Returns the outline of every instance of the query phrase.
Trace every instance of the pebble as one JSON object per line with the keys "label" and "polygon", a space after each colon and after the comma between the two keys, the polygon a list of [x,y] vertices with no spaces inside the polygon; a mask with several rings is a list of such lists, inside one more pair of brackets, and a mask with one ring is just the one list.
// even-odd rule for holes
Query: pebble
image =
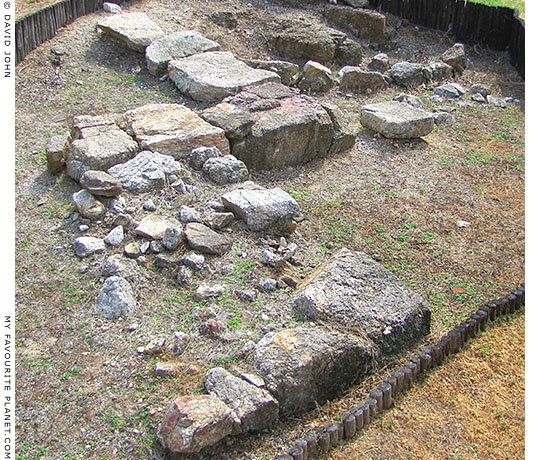
{"label": "pebble", "polygon": [[144,241],[146,242],[142,243],[139,249],[142,254],[146,254],[148,251],[150,247],[150,242],[148,241]]}
{"label": "pebble", "polygon": [[472,224],[470,223],[462,220],[458,220],[456,223],[456,226],[460,228],[465,228],[470,226]]}
{"label": "pebble", "polygon": [[78,227],[78,228],[80,232],[84,232],[88,230],[89,228],[89,226],[85,224],[83,224]]}
{"label": "pebble", "polygon": [[154,212],[157,209],[155,204],[150,198],[143,203],[143,209],[150,212]]}
{"label": "pebble", "polygon": [[277,287],[277,281],[271,278],[264,278],[259,281],[259,288],[269,292],[274,291]]}

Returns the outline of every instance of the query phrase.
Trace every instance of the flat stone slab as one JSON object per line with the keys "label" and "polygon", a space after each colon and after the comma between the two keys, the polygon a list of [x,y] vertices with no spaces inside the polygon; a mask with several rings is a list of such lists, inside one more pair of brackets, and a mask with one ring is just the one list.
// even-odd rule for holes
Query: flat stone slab
{"label": "flat stone slab", "polygon": [[187,224],[184,230],[184,235],[189,246],[193,249],[206,254],[216,255],[220,255],[224,254],[232,247],[233,241],[226,236],[218,233],[203,224],[193,222]]}
{"label": "flat stone slab", "polygon": [[162,445],[173,452],[182,453],[195,453],[206,447],[214,444],[232,433],[234,421],[232,410],[214,395],[195,395],[177,398],[170,406],[158,430],[157,436]]}
{"label": "flat stone slab", "polygon": [[208,51],[214,51],[220,48],[220,44],[208,39],[196,31],[188,30],[174,33],[155,40],[146,48],[146,56],[147,66],[151,74],[157,76],[166,72],[169,61]]}
{"label": "flat stone slab", "polygon": [[412,63],[404,61],[395,64],[390,68],[389,73],[396,83],[401,86],[408,87],[416,87],[424,82],[424,66],[417,63]]}
{"label": "flat stone slab", "polygon": [[290,85],[294,80],[294,78],[301,70],[299,65],[287,61],[275,60],[268,61],[255,59],[251,59],[243,61],[253,68],[268,70],[277,73],[281,79],[281,83],[286,85]]}
{"label": "flat stone slab", "polygon": [[74,253],[80,258],[84,258],[96,254],[105,252],[106,248],[104,241],[100,238],[88,236],[83,236],[75,239],[73,246]]}
{"label": "flat stone slab", "polygon": [[208,393],[216,396],[232,409],[241,432],[259,432],[272,427],[278,421],[279,405],[269,392],[253,385],[244,380],[234,376],[224,369],[217,367],[209,370],[206,375],[204,384]]}
{"label": "flat stone slab", "polygon": [[74,117],[73,119],[71,132],[73,140],[87,138],[101,133],[111,128],[115,127],[118,115],[114,113],[107,113],[109,114],[97,115],[79,115]]}
{"label": "flat stone slab", "polygon": [[89,170],[82,176],[80,181],[81,185],[91,193],[102,196],[113,197],[120,195],[122,191],[122,184],[120,181],[103,171],[99,171]]}
{"label": "flat stone slab", "polygon": [[363,126],[379,133],[388,138],[418,138],[427,135],[433,130],[434,122],[432,114],[424,110],[412,107],[408,104],[402,102],[392,101],[369,104],[362,108],[360,120]]}
{"label": "flat stone slab", "polygon": [[372,346],[369,341],[350,335],[324,329],[320,327],[306,327],[272,332],[264,336],[256,346],[253,357],[253,364],[258,374],[263,377],[266,387],[278,400],[281,414],[288,415],[313,408],[317,403],[321,405],[338,396],[361,377],[367,374],[371,368],[372,360]]}
{"label": "flat stone slab", "polygon": [[250,112],[232,104],[223,102],[207,109],[202,112],[201,117],[210,124],[217,126],[223,129],[228,139],[242,139],[250,133],[250,129],[256,120]]}
{"label": "flat stone slab", "polygon": [[224,194],[221,199],[225,207],[244,220],[250,230],[257,231],[267,229],[275,226],[279,227],[289,224],[292,219],[300,214],[300,209],[298,203],[286,192],[278,188],[258,190],[238,189]]}
{"label": "flat stone slab", "polygon": [[66,162],[67,169],[67,174],[78,182],[84,173],[90,170],[96,170],[105,171],[115,165],[129,160],[138,152],[138,144],[127,134],[116,126],[107,126],[92,135],[88,135],[81,139],[77,139],[71,142],[70,148]]}
{"label": "flat stone slab", "polygon": [[168,178],[172,175],[178,175],[183,169],[180,163],[174,160],[171,156],[149,151],[143,151],[132,159],[122,164],[117,165],[109,169],[107,173],[112,177],[119,181],[124,189],[132,193],[142,193],[162,189],[168,182]]}
{"label": "flat stone slab", "polygon": [[209,102],[217,102],[227,96],[235,94],[247,86],[257,85],[272,81],[279,82],[281,78],[276,73],[260,69],[254,69],[243,62],[235,58],[233,54],[229,52],[214,51],[195,55],[181,59],[170,61],[169,66],[169,77],[181,92],[198,101]]}
{"label": "flat stone slab", "polygon": [[135,51],[144,53],[146,48],[155,40],[163,36],[164,32],[155,22],[150,19],[146,13],[138,12],[136,13],[127,13],[108,16],[98,20],[97,25],[104,32],[120,40],[125,46]]}
{"label": "flat stone slab", "polygon": [[306,62],[312,60],[328,66],[334,63],[345,65],[357,65],[361,62],[363,53],[361,45],[348,38],[345,33],[322,24],[315,24],[306,22],[300,19],[284,18],[276,18],[271,26],[270,42],[279,55],[287,59]]}
{"label": "flat stone slab", "polygon": [[191,110],[181,104],[149,104],[126,112],[119,120],[119,126],[129,134],[135,137],[143,149],[154,151],[171,156],[178,159],[187,157],[194,148],[205,146],[210,147],[214,146],[225,154],[229,153],[229,143],[223,130],[206,122]]}
{"label": "flat stone slab", "polygon": [[239,140],[231,139],[231,153],[246,164],[249,169],[264,170],[302,164],[317,158],[328,156],[332,143],[334,127],[330,116],[320,103],[312,97],[300,94],[299,91],[278,83],[269,83],[249,88],[227,100],[229,104],[251,114],[254,121],[247,135]]}
{"label": "flat stone slab", "polygon": [[168,227],[176,228],[180,232],[183,230],[182,225],[179,221],[171,217],[154,214],[144,218],[136,228],[135,230],[135,234],[154,240],[162,240]]}
{"label": "flat stone slab", "polygon": [[388,270],[365,254],[342,249],[327,262],[318,267],[313,273],[308,276],[293,298],[294,309],[311,320],[324,321],[371,339],[375,345],[376,354],[379,363],[385,363],[415,346],[430,330],[431,313],[421,297],[407,288]]}
{"label": "flat stone slab", "polygon": [[337,27],[347,31],[358,37],[372,41],[382,41],[384,38],[386,23],[386,18],[384,15],[368,9],[361,9],[344,6],[330,5],[325,8],[324,13],[325,18],[331,23]]}
{"label": "flat stone slab", "polygon": [[344,92],[351,91],[357,91],[362,92],[368,90],[378,90],[388,88],[388,83],[385,78],[384,75],[378,72],[367,72],[356,66],[344,66],[339,73],[339,89]]}

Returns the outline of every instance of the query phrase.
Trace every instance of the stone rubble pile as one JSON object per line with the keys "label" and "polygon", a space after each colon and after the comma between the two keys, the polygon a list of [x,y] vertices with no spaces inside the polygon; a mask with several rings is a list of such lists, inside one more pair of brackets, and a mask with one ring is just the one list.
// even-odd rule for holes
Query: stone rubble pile
{"label": "stone rubble pile", "polygon": [[[195,274],[208,270],[209,262],[227,254],[235,244],[236,230],[286,235],[294,232],[302,212],[295,198],[280,188],[266,189],[250,181],[250,170],[264,170],[297,165],[352,149],[357,138],[346,115],[334,104],[319,101],[314,95],[336,89],[344,94],[371,93],[397,85],[408,89],[437,84],[431,102],[461,101],[467,92],[473,102],[503,107],[510,101],[492,96],[489,88],[478,83],[468,90],[450,80],[468,66],[464,46],[458,43],[428,65],[409,62],[391,63],[387,55],[379,53],[363,66],[364,48],[347,34],[377,43],[385,41],[385,16],[366,8],[367,0],[346,0],[349,6],[329,5],[324,10],[325,20],[342,31],[323,24],[315,25],[299,19],[276,17],[272,24],[271,46],[281,58],[293,60],[242,60],[192,29],[167,35],[144,13],[122,13],[118,5],[105,3],[103,8],[113,14],[98,20],[98,28],[136,52],[144,53],[149,72],[156,77],[166,74],[182,94],[207,105],[199,114],[181,104],[149,104],[118,114],[75,116],[70,133],[52,138],[46,147],[48,172],[55,174],[63,170],[82,187],[71,197],[78,214],[84,221],[72,246],[79,259],[104,258],[100,273],[104,281],[93,305],[93,313],[111,321],[137,314],[137,266],[156,266],[183,286],[193,288],[196,302],[232,294],[252,302],[262,293],[282,288],[294,288],[290,303],[291,313],[316,323],[270,332],[238,354],[253,354],[253,372],[235,375],[220,367],[209,369],[204,380],[205,395],[182,396],[172,402],[158,430],[158,440],[172,452],[196,453],[230,435],[272,429],[280,416],[299,413],[338,396],[359,379],[416,345],[430,330],[431,313],[419,296],[408,289],[390,272],[365,254],[342,249],[301,281],[290,268],[295,265],[298,245],[285,239],[260,251],[260,262],[281,275],[261,278],[244,290],[232,293],[229,283],[205,278],[195,286]],[[393,100],[364,105],[359,115],[362,126],[389,138],[416,138],[428,135],[436,124],[453,123],[455,117],[446,111],[428,112],[420,97],[402,93]],[[190,336],[177,331],[173,337],[161,336],[136,350],[142,354],[181,356],[190,344]],[[221,336],[224,326],[218,319],[205,318],[198,331],[210,340]],[[142,206],[147,213],[138,221],[128,209],[126,198],[152,193]],[[175,372],[174,363],[159,362],[154,373],[163,377]],[[232,15],[213,16],[213,22],[234,28]],[[171,206],[162,207],[160,196],[166,196]],[[333,65],[342,66],[337,75],[330,70]],[[209,200],[209,188],[220,200]],[[102,221],[111,224],[103,236]]]}

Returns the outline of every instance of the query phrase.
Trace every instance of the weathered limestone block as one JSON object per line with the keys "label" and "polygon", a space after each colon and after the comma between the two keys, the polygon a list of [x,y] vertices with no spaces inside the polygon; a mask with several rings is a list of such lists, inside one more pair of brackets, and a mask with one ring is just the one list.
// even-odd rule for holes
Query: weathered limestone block
{"label": "weathered limestone block", "polygon": [[431,313],[421,297],[407,288],[388,270],[365,254],[342,249],[327,262],[318,267],[301,285],[293,300],[294,310],[312,320],[320,321],[346,328],[353,333],[368,337],[375,345],[376,358],[379,364],[390,361],[405,351],[414,347],[430,330]]}
{"label": "weathered limestone block", "polygon": [[440,60],[449,65],[457,71],[459,72],[464,70],[467,66],[467,60],[464,45],[460,43],[456,43],[450,48],[441,55]]}
{"label": "weathered limestone block", "polygon": [[142,148],[168,155],[178,159],[187,157],[194,148],[205,146],[209,147],[215,146],[223,153],[229,153],[229,145],[223,130],[208,123],[201,118],[194,112],[186,107],[178,104],[149,104],[126,112],[119,121],[119,126],[129,134],[135,137],[140,144]]}
{"label": "weathered limestone block", "polygon": [[345,116],[338,106],[327,102],[320,102],[331,118],[333,125],[333,140],[329,152],[331,155],[350,150],[355,145],[357,133],[353,129],[349,120]]}
{"label": "weathered limestone block", "polygon": [[271,83],[247,89],[227,101],[238,108],[251,113],[255,121],[248,135],[241,139],[231,139],[231,153],[246,164],[249,169],[263,170],[305,163],[317,158],[326,156],[332,143],[333,127],[331,118],[321,105],[313,98],[280,84]]}
{"label": "weathered limestone block", "polygon": [[127,134],[116,126],[110,126],[103,129],[101,133],[93,135],[72,141],[66,163],[68,175],[77,181],[79,181],[84,173],[90,170],[99,170],[104,171],[117,164],[122,163],[132,158],[136,153],[138,149],[137,143]]}
{"label": "weathered limestone block", "polygon": [[170,406],[158,430],[157,436],[162,445],[173,452],[182,453],[193,453],[198,452],[205,447],[211,446],[232,433],[234,420],[232,411],[219,399],[212,395],[197,395],[177,398]]}
{"label": "weathered limestone block", "polygon": [[248,86],[262,84],[268,82],[280,82],[280,77],[276,73],[260,69],[253,69],[243,62],[235,58],[233,54],[229,52],[214,51],[198,54],[181,59],[170,61],[168,69],[169,77],[181,92],[198,101],[209,102],[217,102],[228,96],[235,94]]}
{"label": "weathered limestone block", "polygon": [[237,424],[240,428],[240,432],[259,432],[272,427],[278,421],[279,408],[279,404],[268,391],[257,387],[251,384],[246,381],[234,376],[224,369],[217,367],[209,370],[206,375],[204,384],[208,393],[216,396],[233,410]]}
{"label": "weathered limestone block", "polygon": [[306,22],[301,19],[277,18],[272,26],[271,43],[279,55],[287,59],[302,61],[312,60],[327,66],[334,63],[345,65],[356,65],[360,63],[362,58],[362,49],[359,44],[349,39],[345,33],[322,24],[314,24]]}
{"label": "weathered limestone block", "polygon": [[382,41],[384,38],[386,23],[386,18],[384,15],[372,10],[364,9],[360,9],[344,6],[330,5],[325,8],[324,13],[327,20],[334,25],[339,28],[350,32],[357,37],[370,40],[375,42]]}
{"label": "weathered limestone block", "polygon": [[83,174],[80,180],[81,185],[92,194],[109,197],[114,197],[120,195],[122,191],[122,183],[117,179],[103,171],[90,170]]}
{"label": "weathered limestone block", "polygon": [[206,254],[217,255],[225,254],[232,247],[233,241],[231,238],[216,232],[203,224],[194,222],[187,224],[184,230],[184,235],[190,248]]}
{"label": "weathered limestone block", "polygon": [[432,114],[419,108],[415,108],[403,102],[391,101],[378,103],[368,104],[362,108],[361,117],[361,121],[362,125],[370,129],[379,133],[388,138],[418,138],[427,135],[433,130],[434,122]]}
{"label": "weathered limestone block", "polygon": [[263,377],[267,388],[278,400],[281,413],[287,415],[313,408],[317,402],[321,405],[336,397],[368,372],[372,366],[372,343],[368,340],[337,332],[333,332],[319,327],[287,329],[276,333],[272,332],[264,336],[256,346],[253,357],[255,370]]}
{"label": "weathered limestone block", "polygon": [[121,186],[126,190],[132,193],[141,193],[158,190],[162,189],[169,182],[169,177],[179,174],[183,169],[179,162],[175,161],[171,156],[149,151],[143,151],[132,159],[122,164],[120,164],[108,169],[107,173],[121,183]]}
{"label": "weathered limestone block", "polygon": [[175,228],[181,233],[183,229],[182,223],[178,221],[178,220],[168,216],[162,216],[155,214],[143,218],[135,230],[135,234],[154,240],[162,240],[168,228]]}
{"label": "weathered limestone block", "polygon": [[69,142],[71,137],[69,133],[65,133],[65,134],[53,136],[48,142],[46,148],[47,168],[50,174],[56,174],[64,169],[69,150]]}
{"label": "weathered limestone block", "polygon": [[330,69],[315,61],[308,61],[304,66],[297,83],[295,85],[303,91],[324,92],[330,90],[335,83]]}
{"label": "weathered limestone block", "polygon": [[131,286],[128,281],[121,277],[117,276],[112,276],[106,279],[93,306],[93,312],[110,320],[115,320],[121,317],[130,315],[136,309],[136,303]]}
{"label": "weathered limestone block", "polygon": [[146,49],[146,59],[149,72],[153,75],[158,76],[166,72],[169,61],[208,51],[214,51],[220,48],[219,44],[206,38],[196,31],[189,30],[187,31],[182,31],[167,35],[153,41]]}
{"label": "weathered limestone block", "polygon": [[90,137],[101,133],[115,127],[118,116],[118,114],[108,114],[93,116],[95,115],[80,115],[73,118],[71,131],[72,139],[75,140]]}
{"label": "weathered limestone block", "polygon": [[344,66],[339,73],[339,89],[344,92],[351,91],[364,92],[367,90],[380,90],[388,87],[388,83],[383,75],[378,72],[369,72],[363,71],[360,67],[352,66]]}
{"label": "weathered limestone block", "polygon": [[403,61],[395,64],[390,68],[389,73],[396,83],[401,86],[408,87],[416,87],[420,85],[424,82],[424,66],[420,64]]}
{"label": "weathered limestone block", "polygon": [[225,207],[244,220],[250,230],[255,231],[263,230],[273,227],[283,227],[290,223],[292,219],[300,214],[300,209],[296,201],[286,192],[278,188],[258,190],[238,189],[224,194],[221,199]]}
{"label": "weathered limestone block", "polygon": [[117,14],[98,19],[97,26],[104,32],[120,40],[127,47],[135,51],[144,53],[146,48],[154,40],[161,37],[165,34],[160,27],[148,17],[147,13],[138,12],[132,13]]}
{"label": "weathered limestone block", "polygon": [[82,216],[94,221],[98,220],[105,214],[106,210],[104,205],[98,200],[86,189],[82,189],[72,195],[72,200],[77,210]]}
{"label": "weathered limestone block", "polygon": [[275,60],[268,61],[262,60],[253,59],[249,60],[244,60],[250,66],[257,69],[262,69],[270,71],[277,73],[280,77],[282,84],[287,85],[291,85],[293,82],[295,77],[301,70],[299,65],[287,61]]}
{"label": "weathered limestone block", "polygon": [[[241,139],[249,134],[251,127],[255,122],[255,118],[250,112],[232,104],[224,102],[209,108],[202,112],[201,117],[211,125],[219,127],[224,130],[225,134],[228,139]],[[195,168],[199,170],[202,165],[202,163],[199,168]]]}

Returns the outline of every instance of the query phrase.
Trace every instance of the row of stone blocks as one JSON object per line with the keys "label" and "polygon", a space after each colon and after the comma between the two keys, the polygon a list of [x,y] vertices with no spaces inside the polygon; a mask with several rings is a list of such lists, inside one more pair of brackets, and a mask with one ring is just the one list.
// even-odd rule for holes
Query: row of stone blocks
{"label": "row of stone blocks", "polygon": [[312,431],[302,438],[297,440],[292,448],[287,453],[278,456],[278,460],[312,460],[336,447],[343,440],[352,438],[384,411],[392,407],[394,399],[411,388],[414,382],[424,373],[437,366],[441,365],[446,357],[458,352],[468,340],[474,337],[486,328],[488,321],[493,321],[502,316],[513,313],[525,304],[525,283],[521,285],[506,296],[482,305],[479,309],[441,338],[436,344],[422,348],[418,354],[413,356],[403,366],[386,377],[381,383],[371,390],[368,397],[341,417],[341,421],[328,424]]}

